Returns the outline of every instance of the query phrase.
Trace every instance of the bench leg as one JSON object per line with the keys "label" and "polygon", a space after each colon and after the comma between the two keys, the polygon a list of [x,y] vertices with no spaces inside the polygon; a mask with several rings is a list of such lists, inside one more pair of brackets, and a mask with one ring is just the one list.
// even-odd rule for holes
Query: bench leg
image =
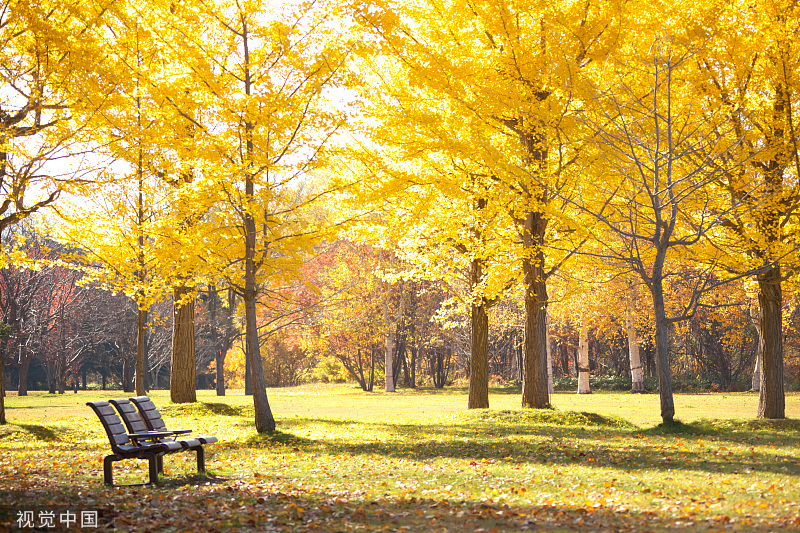
{"label": "bench leg", "polygon": [[109,455],[104,458],[104,484],[106,485],[113,486],[113,463],[122,457],[115,455]]}
{"label": "bench leg", "polygon": [[198,473],[205,473],[205,466],[204,451],[203,446],[198,446],[196,450],[197,454],[197,467]]}
{"label": "bench leg", "polygon": [[157,459],[157,463],[158,473],[162,474],[162,476],[164,472],[163,461],[163,456],[159,455]]}
{"label": "bench leg", "polygon": [[159,467],[162,463],[162,456],[153,454],[154,455],[148,455],[147,457],[149,465],[149,480],[151,484],[158,484],[158,479]]}

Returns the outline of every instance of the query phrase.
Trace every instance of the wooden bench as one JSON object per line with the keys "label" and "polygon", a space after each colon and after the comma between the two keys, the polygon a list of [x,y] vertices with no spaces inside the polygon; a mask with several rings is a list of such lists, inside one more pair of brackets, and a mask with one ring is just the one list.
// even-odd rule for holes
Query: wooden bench
{"label": "wooden bench", "polygon": [[105,401],[86,402],[95,412],[100,420],[107,434],[113,453],[104,458],[104,484],[113,486],[113,463],[125,459],[147,459],[149,463],[149,483],[157,483],[159,467],[162,455],[183,449],[181,445],[176,442],[171,443],[158,441],[159,438],[169,438],[173,433],[164,431],[158,432],[127,433],[120,419],[111,404]]}
{"label": "wooden bench", "polygon": [[[162,421],[161,427],[155,430],[150,427],[143,418],[135,405],[128,399],[113,399],[109,401],[117,410],[128,431],[133,434],[142,435],[158,435],[149,441],[170,446],[170,453],[174,451],[187,450],[195,451],[197,455],[197,469],[199,473],[205,472],[205,465],[203,445],[210,442],[217,442],[216,438],[209,440],[193,438],[174,440],[173,436],[188,433],[192,430],[169,430],[165,428]],[[163,472],[163,455],[158,457],[157,464],[159,474]],[[153,409],[158,412],[153,404]]]}

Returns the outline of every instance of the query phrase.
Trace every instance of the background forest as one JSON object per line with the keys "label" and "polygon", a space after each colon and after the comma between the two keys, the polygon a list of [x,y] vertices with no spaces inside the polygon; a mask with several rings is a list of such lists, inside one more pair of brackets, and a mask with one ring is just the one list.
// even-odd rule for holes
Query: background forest
{"label": "background forest", "polygon": [[196,388],[242,388],[253,397],[258,432],[275,429],[265,389],[314,381],[355,381],[365,390],[469,385],[469,408],[488,407],[488,382],[519,384],[524,407],[547,408],[552,390],[591,391],[591,387],[658,392],[665,423],[673,419],[672,391],[760,390],[758,417],[784,418],[784,390],[800,388],[800,304],[795,287],[800,209],[800,162],[795,124],[798,107],[800,6],[788,0],[707,2],[573,1],[484,2],[467,0],[425,3],[200,1],[2,0],[0,10],[0,228],[2,233],[0,383],[8,391],[120,388],[129,392],[168,387],[173,402],[196,402]]}

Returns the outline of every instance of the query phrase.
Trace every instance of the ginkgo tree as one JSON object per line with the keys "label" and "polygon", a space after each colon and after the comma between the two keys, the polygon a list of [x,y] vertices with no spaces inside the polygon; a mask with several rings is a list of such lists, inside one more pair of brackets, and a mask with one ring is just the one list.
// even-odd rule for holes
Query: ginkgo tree
{"label": "ginkgo tree", "polygon": [[[378,61],[366,60],[360,66],[366,71],[365,84],[373,95],[364,107],[363,139],[351,143],[348,162],[351,171],[333,182],[345,189],[339,197],[350,208],[343,211],[343,217],[360,219],[358,238],[395,251],[402,263],[400,278],[443,282],[470,316],[471,332],[470,381],[468,407],[488,408],[488,356],[489,310],[520,277],[511,267],[520,260],[506,207],[512,199],[473,155],[473,146],[481,141],[481,122],[441,114],[448,104],[417,88],[398,65],[386,57]],[[393,362],[387,349],[386,365],[390,368]],[[397,128],[398,122],[409,125],[408,129]]]}
{"label": "ginkgo tree", "polygon": [[[175,96],[175,62],[166,43],[153,34],[154,19],[168,17],[157,3],[142,4],[120,3],[104,19],[109,41],[109,49],[101,76],[121,78],[113,100],[97,103],[100,110],[92,125],[91,134],[97,156],[104,154],[113,162],[105,172],[109,178],[58,210],[63,220],[59,231],[62,239],[81,248],[84,260],[92,266],[86,280],[101,280],[110,290],[123,291],[135,299],[138,307],[136,376],[136,394],[145,394],[145,335],[147,327],[147,310],[156,300],[172,292],[174,303],[171,398],[175,402],[195,401],[194,306],[194,292],[191,286],[192,260],[198,256],[187,237],[205,204],[198,201],[185,202],[186,194],[181,187],[191,180],[191,141],[189,128],[179,112],[188,107],[185,88],[179,85]],[[86,101],[101,100],[101,95],[85,94]]]}
{"label": "ginkgo tree", "polygon": [[[547,280],[580,243],[577,235],[564,229],[576,229],[563,199],[568,196],[579,176],[571,170],[581,151],[586,130],[575,114],[576,88],[583,69],[609,53],[618,37],[620,4],[616,2],[547,2],[536,0],[521,3],[456,1],[434,1],[405,6],[399,18],[389,13],[364,19],[381,39],[383,55],[394,60],[427,108],[414,121],[397,122],[387,110],[388,125],[397,129],[395,142],[409,152],[438,151],[443,159],[451,158],[483,181],[492,192],[492,217],[502,209],[517,234],[517,243],[506,250],[521,259],[508,264],[509,279],[516,277],[521,267],[527,309],[522,404],[528,407],[547,407],[546,334]],[[563,252],[553,248],[553,239],[557,239]],[[469,136],[463,135],[464,124],[469,124]]]}
{"label": "ginkgo tree", "polygon": [[[582,190],[580,207],[598,221],[593,237],[605,248],[603,255],[637,274],[649,289],[652,300],[655,325],[656,358],[662,418],[665,423],[671,423],[675,414],[669,364],[669,325],[691,316],[702,296],[721,281],[710,273],[720,258],[712,252],[701,251],[698,245],[715,235],[725,216],[742,208],[741,204],[723,206],[721,191],[715,185],[716,180],[743,167],[749,157],[741,155],[742,134],[733,127],[730,111],[722,106],[710,106],[698,96],[697,70],[714,28],[703,25],[712,24],[719,12],[694,10],[697,20],[679,16],[673,26],[661,23],[655,13],[650,15],[651,26],[626,44],[628,53],[615,65],[598,73],[597,95],[585,108],[584,119],[596,133],[598,155],[589,171],[598,176],[593,186]],[[693,268],[693,289],[680,308],[668,316],[664,287],[676,273],[669,268],[674,261],[689,262],[700,259],[703,263]],[[671,7],[681,13],[687,6]]]}
{"label": "ginkgo tree", "polygon": [[800,163],[797,116],[800,105],[800,7],[796,2],[781,0],[760,0],[756,2],[735,2],[736,17],[720,18],[720,31],[710,50],[700,61],[699,78],[705,82],[709,100],[727,110],[733,127],[742,138],[742,157],[749,157],[749,164],[737,172],[730,172],[720,177],[720,187],[727,192],[728,205],[743,204],[747,208],[733,211],[722,221],[726,232],[718,235],[713,244],[725,255],[725,269],[739,273],[754,272],[758,287],[758,310],[754,311],[760,332],[761,358],[758,418],[785,418],[782,298],[782,283],[796,271],[798,245],[797,234],[800,206]]}
{"label": "ginkgo tree", "polygon": [[[89,92],[107,97],[113,92],[115,81],[93,76],[103,55],[98,24],[106,9],[93,2],[62,2],[58,0],[39,2],[4,0],[0,8],[0,232],[54,203],[63,191],[77,188],[88,179],[92,165],[84,158],[86,147],[82,133],[96,110],[81,96]],[[81,109],[89,121],[74,119],[72,113]],[[0,423],[6,421],[3,400],[0,396]],[[0,247],[0,265],[10,261]],[[0,364],[0,381],[4,375]]]}
{"label": "ginkgo tree", "polygon": [[275,422],[267,399],[260,350],[256,305],[264,280],[277,276],[291,276],[302,266],[301,255],[322,235],[303,215],[321,192],[302,187],[312,169],[322,163],[325,145],[342,120],[341,114],[329,105],[327,90],[353,46],[350,34],[334,35],[327,12],[316,5],[267,5],[256,1],[236,2],[221,1],[171,5],[176,21],[169,26],[181,67],[192,74],[181,83],[192,83],[188,96],[196,102],[198,112],[192,114],[179,105],[174,107],[191,128],[193,151],[191,166],[194,175],[185,197],[213,201],[215,207],[203,216],[202,224],[216,229],[205,236],[205,263],[243,297],[246,345],[253,383],[256,429],[260,432],[275,430]]}

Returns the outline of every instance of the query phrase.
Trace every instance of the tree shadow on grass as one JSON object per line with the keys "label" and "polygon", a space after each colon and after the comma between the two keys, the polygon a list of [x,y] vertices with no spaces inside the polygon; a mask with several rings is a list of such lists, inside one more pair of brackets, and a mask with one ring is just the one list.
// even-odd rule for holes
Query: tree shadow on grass
{"label": "tree shadow on grass", "polygon": [[57,433],[52,429],[41,425],[31,424],[24,424],[20,423],[17,424],[0,427],[0,438],[18,433],[27,433],[33,436],[35,439],[48,442],[57,442],[61,440]]}
{"label": "tree shadow on grass", "polygon": [[193,402],[195,403],[175,404],[168,404],[160,408],[160,413],[172,416],[193,415],[203,416],[204,415],[212,415],[235,416],[243,417],[251,414],[253,410],[253,406],[234,406],[223,403],[209,402]]}
{"label": "tree shadow on grass", "polygon": [[277,430],[270,433],[258,434],[247,439],[244,443],[244,447],[267,448],[272,448],[276,445],[281,445],[294,448],[307,447],[313,446],[319,442],[308,438],[298,436],[290,433]]}
{"label": "tree shadow on grass", "polygon": [[[736,444],[758,442],[773,445],[796,446],[797,424],[785,422],[777,425],[788,428],[784,435],[764,435],[751,431],[738,434],[735,440],[727,433],[699,424],[676,424],[667,428],[644,429],[613,426],[618,420],[593,413],[555,413],[567,420],[584,420],[584,425],[547,425],[513,420],[516,413],[507,416],[502,412],[487,412],[484,420],[473,414],[471,419],[451,424],[394,424],[332,420],[321,423],[353,426],[353,433],[383,435],[380,439],[354,441],[347,436],[315,439],[297,436],[291,430],[321,421],[293,419],[285,431],[252,437],[240,446],[268,449],[286,447],[285,453],[300,451],[315,454],[354,456],[377,456],[422,461],[444,458],[462,459],[490,464],[508,463],[556,466],[579,466],[591,468],[612,468],[635,471],[665,471],[670,470],[735,474],[755,471],[800,476],[800,466],[792,454],[769,449],[735,454],[724,447],[728,440]],[[705,436],[709,439],[705,446],[684,446],[685,437]],[[525,416],[530,412],[524,411],[519,416]]]}

